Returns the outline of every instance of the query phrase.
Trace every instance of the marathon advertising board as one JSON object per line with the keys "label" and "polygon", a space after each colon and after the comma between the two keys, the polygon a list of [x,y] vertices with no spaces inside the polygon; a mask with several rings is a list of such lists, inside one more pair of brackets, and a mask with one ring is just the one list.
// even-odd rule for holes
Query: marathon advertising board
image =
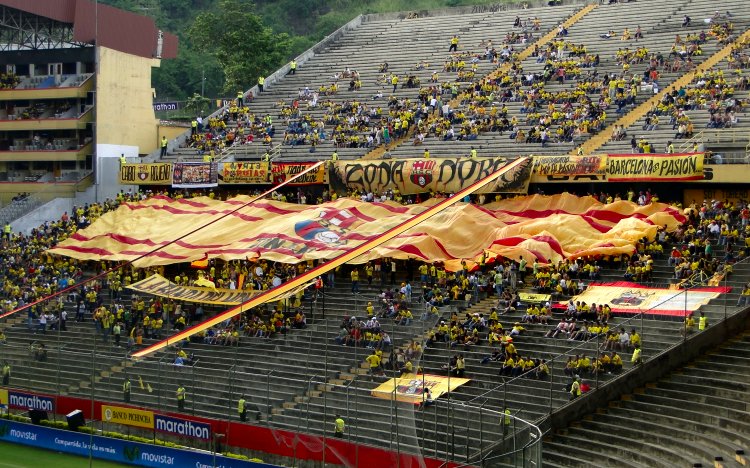
{"label": "marathon advertising board", "polygon": [[173,172],[171,163],[128,163],[121,164],[119,182],[124,185],[170,185],[172,182]]}
{"label": "marathon advertising board", "polygon": [[220,164],[219,169],[218,176],[220,184],[268,184],[270,180],[269,162],[230,162]]}
{"label": "marathon advertising board", "polygon": [[606,174],[606,155],[579,156],[575,155],[562,155],[560,156],[534,156],[534,163],[533,174],[545,176],[548,175],[573,175],[596,174]]}
{"label": "marathon advertising board", "polygon": [[179,162],[173,164],[172,179],[172,186],[175,188],[208,188],[218,186],[217,163],[189,162]]}
{"label": "marathon advertising board", "polygon": [[609,154],[607,160],[607,178],[609,182],[678,181],[685,181],[700,180],[704,178],[703,166],[704,162],[704,153],[682,153],[680,154]]}
{"label": "marathon advertising board", "polygon": [[174,111],[179,110],[180,107],[178,102],[174,101],[175,102],[159,102],[153,103],[153,110],[157,112],[162,111]]}
{"label": "marathon advertising board", "polygon": [[[451,158],[441,159],[424,159],[356,161],[337,162],[335,166],[336,177],[348,188],[368,192],[379,193],[389,189],[398,190],[404,195],[431,192],[454,193],[468,187],[505,166],[509,161],[504,158]],[[477,193],[526,193],[531,174],[532,165],[530,158],[527,163],[518,165],[499,178],[497,182],[477,191]]]}
{"label": "marathon advertising board", "polygon": [[[303,172],[315,164],[314,162],[308,162],[304,163],[272,163],[272,184],[277,185]],[[293,186],[304,185],[324,184],[327,183],[327,165],[323,164],[316,169],[288,184]]]}
{"label": "marathon advertising board", "polygon": [[231,458],[205,451],[190,451],[93,435],[4,420],[0,420],[0,441],[25,445],[84,457],[88,457],[120,463],[155,468],[191,467],[206,468],[213,467],[232,468],[268,467],[272,465]]}
{"label": "marathon advertising board", "polygon": [[211,424],[203,423],[185,419],[156,414],[154,418],[154,428],[156,431],[166,433],[183,437],[194,438],[202,440],[209,440],[211,433]]}
{"label": "marathon advertising board", "polygon": [[55,408],[55,401],[53,397],[10,390],[8,392],[8,408],[15,409],[27,410],[31,409],[49,412],[54,412]]}

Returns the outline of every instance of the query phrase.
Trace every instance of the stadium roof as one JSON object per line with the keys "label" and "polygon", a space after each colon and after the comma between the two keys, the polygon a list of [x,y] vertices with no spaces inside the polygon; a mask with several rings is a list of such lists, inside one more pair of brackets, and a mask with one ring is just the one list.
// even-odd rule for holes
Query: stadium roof
{"label": "stadium roof", "polygon": [[[0,5],[68,24],[73,26],[73,40],[80,43],[92,44],[147,58],[156,57],[159,31],[152,18],[129,12],[88,0],[0,0]],[[160,58],[176,58],[178,40],[175,35],[164,32]]]}

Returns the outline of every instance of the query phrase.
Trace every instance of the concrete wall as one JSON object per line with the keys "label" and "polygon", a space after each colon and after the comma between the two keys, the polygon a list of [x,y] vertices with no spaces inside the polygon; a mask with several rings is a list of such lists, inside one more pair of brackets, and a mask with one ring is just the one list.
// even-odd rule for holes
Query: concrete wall
{"label": "concrete wall", "polygon": [[74,198],[56,198],[44,204],[11,223],[12,228],[15,233],[21,232],[28,235],[32,229],[37,228],[46,222],[59,220],[64,212],[71,213],[74,202]]}
{"label": "concrete wall", "polygon": [[157,121],[152,105],[152,95],[151,72],[153,67],[158,67],[161,61],[136,56],[103,47],[98,47],[98,66],[96,100],[97,123],[96,128],[96,144],[106,144],[138,146],[140,154],[146,154],[157,148]]}
{"label": "concrete wall", "polygon": [[[518,0],[513,3],[498,0],[494,3],[479,5],[470,5],[438,9],[430,10],[415,10],[396,12],[380,13],[368,14],[363,16],[362,23],[373,21],[396,20],[406,19],[410,13],[415,13],[420,17],[428,17],[449,16],[469,14],[486,14],[501,13],[505,11],[512,11],[514,15],[519,11],[524,9],[524,3],[529,8],[543,7],[548,5],[548,0],[528,0],[524,1]],[[564,4],[568,5],[577,4],[585,5],[597,0],[564,0]],[[524,16],[519,12],[519,16]],[[512,18],[507,19],[512,22]]]}

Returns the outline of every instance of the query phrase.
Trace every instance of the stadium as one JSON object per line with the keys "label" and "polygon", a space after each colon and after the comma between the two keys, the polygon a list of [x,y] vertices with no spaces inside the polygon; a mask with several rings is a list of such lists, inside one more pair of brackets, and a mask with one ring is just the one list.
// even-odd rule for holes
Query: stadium
{"label": "stadium", "polygon": [[178,56],[178,37],[157,28],[153,19],[86,0],[1,0],[0,212],[3,284],[0,335],[0,464],[80,466],[421,466],[611,466],[615,467],[746,466],[750,437],[750,225],[750,135],[747,130],[750,13],[741,0],[536,1],[360,15],[256,84],[182,126],[157,120],[155,112],[172,106],[153,99],[151,70]]}

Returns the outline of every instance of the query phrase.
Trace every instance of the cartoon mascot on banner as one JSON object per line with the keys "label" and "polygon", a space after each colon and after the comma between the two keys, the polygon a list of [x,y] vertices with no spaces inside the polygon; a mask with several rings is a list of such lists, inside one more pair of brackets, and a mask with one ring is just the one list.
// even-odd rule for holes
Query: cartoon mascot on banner
{"label": "cartoon mascot on banner", "polygon": [[370,220],[347,209],[343,209],[323,208],[315,219],[297,222],[294,227],[296,235],[307,241],[315,241],[332,246],[346,245],[345,235]]}

